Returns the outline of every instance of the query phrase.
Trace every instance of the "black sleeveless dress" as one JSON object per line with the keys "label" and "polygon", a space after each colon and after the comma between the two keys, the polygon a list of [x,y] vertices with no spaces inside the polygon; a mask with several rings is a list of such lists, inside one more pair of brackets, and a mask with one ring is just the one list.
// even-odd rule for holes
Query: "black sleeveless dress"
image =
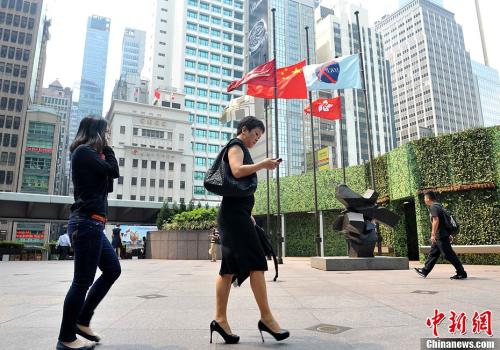
{"label": "black sleeveless dress", "polygon": [[[255,200],[253,195],[246,197],[223,197],[219,211],[218,218],[218,224],[221,240],[222,254],[220,275],[229,274],[234,274],[232,281],[237,281],[239,286],[249,275],[249,271],[268,271],[267,262],[263,248],[261,244],[254,225],[251,219],[251,215]],[[243,164],[248,165],[253,163],[250,153],[242,141],[236,138],[232,140],[228,143],[228,149],[232,146],[242,148],[244,155]]]}

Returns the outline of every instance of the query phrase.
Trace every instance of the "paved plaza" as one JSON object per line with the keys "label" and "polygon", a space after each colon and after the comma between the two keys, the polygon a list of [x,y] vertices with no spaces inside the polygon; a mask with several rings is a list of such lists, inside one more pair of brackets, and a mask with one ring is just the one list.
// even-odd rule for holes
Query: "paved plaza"
{"label": "paved plaza", "polygon": [[[393,271],[329,272],[312,269],[307,258],[285,258],[285,265],[280,265],[280,277],[278,283],[268,282],[268,291],[272,308],[281,325],[291,331],[291,338],[278,344],[268,334],[263,345],[257,329],[259,314],[247,280],[241,288],[232,288],[228,314],[233,331],[242,337],[238,345],[225,345],[219,336],[215,336],[216,344],[209,344],[209,324],[214,314],[214,279],[220,264],[203,261],[122,260],[122,275],[96,312],[92,326],[103,337],[102,344],[95,349],[141,349],[145,350],[162,349],[180,350],[187,349],[373,349],[420,349],[420,338],[432,337],[432,330],[425,325],[426,318],[434,316],[435,307],[449,316],[450,311],[465,312],[468,318],[467,335],[471,336],[472,330],[469,321],[475,311],[492,310],[493,337],[500,337],[500,266],[466,266],[470,279],[462,281],[450,281],[453,270],[450,265],[438,265],[427,279],[420,279],[413,270]],[[46,262],[0,262],[0,349],[54,349],[59,328],[64,297],[72,279],[72,261],[50,261]],[[449,337],[446,319],[438,328],[440,335]],[[334,334],[316,331],[319,324],[334,325],[319,328]],[[272,270],[266,274],[267,281],[273,277]]]}

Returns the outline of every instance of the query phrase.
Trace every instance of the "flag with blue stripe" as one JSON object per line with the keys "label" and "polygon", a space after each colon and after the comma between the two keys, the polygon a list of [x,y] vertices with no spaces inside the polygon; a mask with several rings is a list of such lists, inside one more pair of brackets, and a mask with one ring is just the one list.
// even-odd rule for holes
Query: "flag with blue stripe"
{"label": "flag with blue stripe", "polygon": [[358,53],[353,55],[339,57],[321,64],[306,65],[303,69],[303,71],[308,91],[323,90],[333,90],[351,88],[358,89],[362,88],[360,64],[360,57]]}

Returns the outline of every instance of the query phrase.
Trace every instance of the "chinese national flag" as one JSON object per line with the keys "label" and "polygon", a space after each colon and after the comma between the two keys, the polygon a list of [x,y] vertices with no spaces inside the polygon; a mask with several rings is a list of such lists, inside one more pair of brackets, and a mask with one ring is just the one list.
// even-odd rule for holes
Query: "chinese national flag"
{"label": "chinese national flag", "polygon": [[[336,120],[341,120],[341,98],[339,97],[328,99],[318,99],[312,102],[313,110],[313,116],[318,117],[323,119]],[[310,109],[309,104],[304,110],[305,113],[310,113]]]}
{"label": "chinese national flag", "polygon": [[[289,99],[307,99],[307,90],[302,69],[305,65],[305,60],[293,65],[277,69],[278,98]],[[269,99],[274,98],[274,84],[270,86],[252,82],[247,85],[247,94],[256,97]]]}
{"label": "chinese national flag", "polygon": [[242,79],[231,82],[227,87],[227,92],[230,92],[244,84],[252,83],[257,84],[268,86],[274,86],[274,77],[275,61],[274,59],[256,67],[248,73],[244,75]]}

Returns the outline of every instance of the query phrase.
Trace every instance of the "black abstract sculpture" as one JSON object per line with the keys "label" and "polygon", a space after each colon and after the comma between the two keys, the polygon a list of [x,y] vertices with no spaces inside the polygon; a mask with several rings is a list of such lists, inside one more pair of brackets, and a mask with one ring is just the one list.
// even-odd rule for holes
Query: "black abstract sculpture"
{"label": "black abstract sculpture", "polygon": [[373,257],[375,246],[378,240],[378,234],[376,226],[373,222],[383,224],[392,228],[399,222],[399,216],[387,209],[376,204],[378,193],[372,190],[367,190],[363,196],[353,191],[346,185],[341,185],[337,187],[335,196],[346,208],[336,220],[333,225],[334,230],[340,231],[345,235],[348,245],[348,253],[349,257]]}

